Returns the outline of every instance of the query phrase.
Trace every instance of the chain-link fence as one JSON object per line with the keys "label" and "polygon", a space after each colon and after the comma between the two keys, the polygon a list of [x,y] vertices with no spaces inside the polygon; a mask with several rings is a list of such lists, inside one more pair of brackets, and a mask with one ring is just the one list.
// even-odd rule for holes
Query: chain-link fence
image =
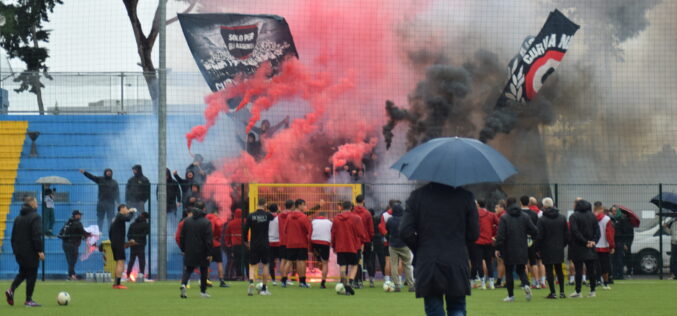
{"label": "chain-link fence", "polygon": [[[100,234],[98,238],[84,240],[80,246],[75,271],[78,276],[83,276],[87,273],[103,271],[104,258],[98,247],[103,240],[108,240],[108,226],[115,209],[105,210],[98,206],[98,189],[96,184],[82,183],[69,185],[51,185],[52,195],[46,199],[47,188],[40,184],[30,184],[0,185],[3,193],[13,192],[0,200],[0,232],[5,232],[1,239],[0,268],[0,279],[11,278],[18,268],[14,259],[11,245],[12,227],[26,196],[36,196],[39,202],[38,214],[42,215],[46,259],[40,270],[47,279],[63,279],[67,277],[68,267],[63,245],[64,241],[57,237],[75,209],[82,213],[81,222],[87,231]],[[617,262],[625,262],[627,274],[644,274],[658,276],[668,272],[670,252],[670,235],[660,229],[659,223],[664,223],[676,214],[666,210],[662,213],[650,200],[661,192],[671,192],[677,189],[677,185],[595,185],[550,184],[539,186],[549,188],[561,212],[567,216],[573,212],[573,202],[579,196],[592,202],[601,200],[605,207],[621,205],[634,211],[642,223],[634,230],[632,241],[626,244],[629,254]],[[207,192],[218,192],[231,195],[232,205],[230,212],[219,211],[222,217],[222,234],[221,239],[226,279],[241,279],[246,270],[246,250],[242,242],[242,218],[248,214],[248,190],[246,185],[233,184],[222,188],[202,189]],[[166,242],[168,246],[168,277],[179,278],[183,263],[183,258],[175,240],[175,234],[185,206],[193,203],[190,196],[202,196],[189,192],[171,201],[176,207],[171,207],[167,219],[167,240],[158,241],[156,215],[156,185],[151,184],[151,199],[143,206],[150,215],[150,236],[146,248],[146,273],[152,277],[157,270],[157,242]],[[363,185],[367,208],[374,213],[374,218],[378,219],[390,200],[406,201],[408,194],[418,186],[412,183],[398,184],[372,183]],[[546,195],[537,195],[527,190],[536,186],[514,184],[499,187],[504,192],[510,192],[510,196],[533,195],[540,199]],[[120,185],[118,203],[125,200],[126,194],[124,185]],[[206,200],[207,210],[213,212],[217,205]],[[139,272],[138,261],[130,270],[134,274]],[[53,212],[47,205],[49,199],[53,200]],[[479,197],[484,192],[476,192]]]}

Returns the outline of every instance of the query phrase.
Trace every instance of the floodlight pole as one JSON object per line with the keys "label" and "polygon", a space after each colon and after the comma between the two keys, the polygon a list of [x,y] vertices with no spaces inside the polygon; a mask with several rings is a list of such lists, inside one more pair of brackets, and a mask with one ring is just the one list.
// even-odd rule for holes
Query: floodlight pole
{"label": "floodlight pole", "polygon": [[159,13],[160,17],[159,28],[159,78],[158,83],[159,97],[157,117],[158,117],[158,169],[157,220],[157,237],[158,245],[157,250],[158,254],[157,267],[157,280],[167,280],[167,214],[166,209],[167,205],[166,158],[166,118],[167,120],[166,80],[166,0],[159,0]]}

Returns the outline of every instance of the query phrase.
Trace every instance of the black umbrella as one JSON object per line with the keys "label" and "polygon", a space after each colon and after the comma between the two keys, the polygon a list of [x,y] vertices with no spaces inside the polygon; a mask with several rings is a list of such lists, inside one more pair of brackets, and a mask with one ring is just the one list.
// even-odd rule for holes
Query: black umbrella
{"label": "black umbrella", "polygon": [[677,212],[677,193],[669,192],[663,192],[662,195],[662,202],[661,199],[661,195],[658,195],[651,199],[651,203],[659,207],[661,207],[661,201],[662,203],[662,208],[665,209],[675,212]]}

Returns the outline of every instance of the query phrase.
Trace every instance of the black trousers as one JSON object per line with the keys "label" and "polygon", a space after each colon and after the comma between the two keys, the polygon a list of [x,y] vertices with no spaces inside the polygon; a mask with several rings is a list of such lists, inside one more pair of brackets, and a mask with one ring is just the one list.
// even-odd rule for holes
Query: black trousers
{"label": "black trousers", "polygon": [[139,264],[139,274],[145,275],[146,256],[145,255],[145,246],[135,246],[131,247],[130,254],[130,258],[127,269],[127,273],[128,277],[132,270],[136,259],[138,258]]}
{"label": "black trousers", "polygon": [[63,241],[62,246],[67,261],[68,267],[68,277],[76,275],[75,271],[75,267],[79,253],[79,247],[73,243],[68,241]]}
{"label": "black trousers", "polygon": [[509,297],[514,297],[514,278],[513,274],[516,272],[520,279],[522,287],[529,285],[529,281],[526,275],[525,268],[525,264],[519,264],[515,265],[506,263],[505,266],[506,288],[507,288]]}
{"label": "black trousers", "polygon": [[[382,238],[377,238],[373,243],[373,253],[372,270],[370,273],[368,269],[368,271],[370,276],[374,276],[376,271],[376,262],[378,261],[379,266],[380,270],[385,277],[386,273],[386,258],[385,260],[386,255],[386,251],[387,247],[383,243]],[[369,270],[369,265],[368,268]]]}
{"label": "black trousers", "polygon": [[595,272],[595,264],[596,260],[587,260],[585,261],[574,261],[575,269],[575,289],[577,293],[581,292],[582,281],[583,269],[584,264],[586,269],[588,279],[590,283],[590,291],[594,293],[596,285]]}
{"label": "black trousers", "polygon": [[374,260],[373,244],[370,242],[364,244],[363,260],[363,264],[366,269],[368,274],[370,278],[373,278],[375,273]]}
{"label": "black trousers", "polygon": [[600,252],[597,253],[598,258],[596,264],[596,271],[598,275],[598,277],[602,277],[604,273],[605,274],[609,274],[611,272],[610,253]]}
{"label": "black trousers", "polygon": [[38,267],[26,267],[19,264],[19,272],[16,276],[11,285],[12,293],[16,290],[25,279],[26,282],[26,301],[31,301],[35,286],[37,278],[38,271]]}
{"label": "black trousers", "polygon": [[[208,266],[201,266],[199,267],[200,273],[200,290],[203,294],[204,293],[206,292],[207,284],[208,270]],[[185,286],[190,278],[192,274],[192,272],[198,267],[192,266],[184,266],[183,276],[182,277],[181,284]]]}
{"label": "black trousers", "polygon": [[560,293],[564,293],[564,284],[565,282],[562,267],[562,263],[558,264],[545,264],[546,277],[549,287],[551,293],[554,294],[555,292],[554,282],[554,278],[553,269],[556,274],[559,284]]}
{"label": "black trousers", "polygon": [[483,259],[486,263],[487,269],[487,276],[492,278],[494,274],[492,261],[494,254],[494,248],[490,245],[481,245],[473,244],[471,251],[471,279],[475,278],[478,274],[480,278],[484,278],[484,272],[482,264]]}

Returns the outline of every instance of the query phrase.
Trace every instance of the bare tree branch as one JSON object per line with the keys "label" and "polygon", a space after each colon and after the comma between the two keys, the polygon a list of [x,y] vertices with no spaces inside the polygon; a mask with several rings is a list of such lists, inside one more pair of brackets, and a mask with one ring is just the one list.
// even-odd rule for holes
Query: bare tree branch
{"label": "bare tree branch", "polygon": [[[200,0],[191,0],[188,8],[181,13],[183,14],[190,13],[195,7],[198,4],[196,3]],[[166,21],[166,25],[169,25],[173,23],[178,21],[178,16],[176,16]]]}

